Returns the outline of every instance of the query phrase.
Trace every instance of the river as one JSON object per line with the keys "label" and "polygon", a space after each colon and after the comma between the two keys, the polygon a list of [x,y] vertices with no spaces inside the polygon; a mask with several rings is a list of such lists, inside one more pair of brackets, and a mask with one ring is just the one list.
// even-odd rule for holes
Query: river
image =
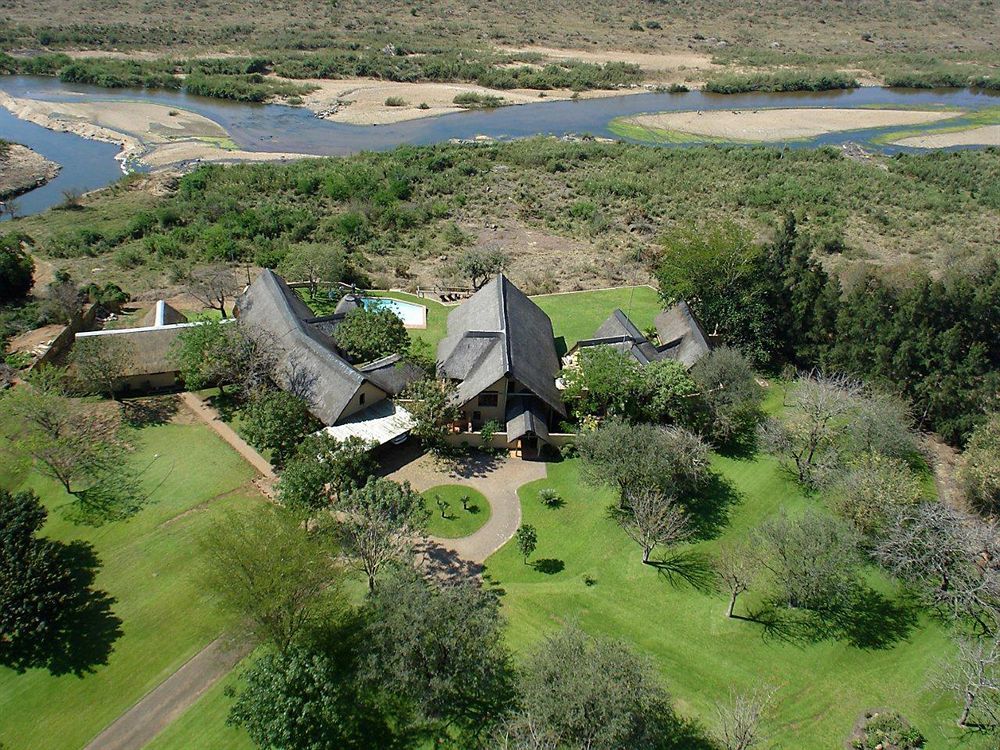
{"label": "river", "polygon": [[[972,110],[1000,104],[1000,95],[964,89],[920,90],[865,88],[842,91],[723,95],[694,92],[675,94],[646,93],[568,101],[546,101],[491,110],[468,111],[379,126],[350,125],[319,119],[306,109],[277,105],[239,103],[193,96],[176,91],[112,90],[85,85],[64,83],[55,78],[0,76],[0,90],[14,97],[55,101],[141,101],[190,110],[218,122],[241,149],[252,151],[277,151],[339,156],[365,150],[387,150],[402,144],[428,144],[480,136],[503,139],[542,135],[588,134],[614,138],[607,125],[616,117],[659,111],[735,109],[788,107],[947,106]],[[22,143],[63,166],[55,180],[18,198],[20,214],[31,214],[60,203],[65,190],[85,191],[108,185],[122,176],[120,165],[114,158],[118,146],[53,131],[20,120],[0,108],[0,137]],[[854,141],[890,154],[908,149],[871,144],[870,139],[885,128],[827,134],[810,140],[788,143],[789,147],[810,147]]]}

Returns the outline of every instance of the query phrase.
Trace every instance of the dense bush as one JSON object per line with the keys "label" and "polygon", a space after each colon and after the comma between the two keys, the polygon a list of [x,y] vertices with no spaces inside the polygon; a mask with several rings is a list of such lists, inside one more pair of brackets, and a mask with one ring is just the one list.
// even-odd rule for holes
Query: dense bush
{"label": "dense bush", "polygon": [[0,303],[8,303],[25,297],[30,291],[33,283],[34,263],[29,254],[23,249],[22,244],[28,238],[15,233],[0,235]]}
{"label": "dense bush", "polygon": [[827,72],[802,70],[788,70],[771,73],[734,74],[722,74],[711,78],[705,83],[704,90],[712,93],[729,94],[759,91],[766,92],[817,91],[856,88],[860,85],[857,80],[846,74],[834,71]]}

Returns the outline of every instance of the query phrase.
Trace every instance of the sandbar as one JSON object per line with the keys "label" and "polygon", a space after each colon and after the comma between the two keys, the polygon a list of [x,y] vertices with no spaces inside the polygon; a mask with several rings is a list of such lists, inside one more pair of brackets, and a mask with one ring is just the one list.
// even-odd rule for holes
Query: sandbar
{"label": "sandbar", "polygon": [[884,127],[923,124],[956,117],[963,113],[951,111],[827,108],[787,108],[779,109],[696,111],[669,112],[641,115],[623,119],[626,123],[656,130],[674,131],[716,139],[739,141],[780,141],[815,137],[832,132]]}

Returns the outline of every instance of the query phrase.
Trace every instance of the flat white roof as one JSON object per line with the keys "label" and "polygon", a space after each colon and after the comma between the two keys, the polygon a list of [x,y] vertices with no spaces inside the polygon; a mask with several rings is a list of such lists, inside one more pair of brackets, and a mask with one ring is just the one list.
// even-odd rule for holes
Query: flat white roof
{"label": "flat white roof", "polygon": [[383,400],[361,411],[340,423],[327,427],[322,431],[341,441],[353,436],[381,445],[407,434],[416,423],[414,417],[405,409],[390,400]]}

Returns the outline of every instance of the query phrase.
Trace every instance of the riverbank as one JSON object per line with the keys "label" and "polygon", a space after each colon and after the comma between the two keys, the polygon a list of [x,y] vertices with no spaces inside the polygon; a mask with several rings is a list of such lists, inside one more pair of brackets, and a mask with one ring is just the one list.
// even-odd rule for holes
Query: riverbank
{"label": "riverbank", "polygon": [[670,140],[697,139],[745,142],[774,142],[814,138],[830,133],[877,128],[926,124],[960,116],[962,112],[902,109],[787,108],[776,109],[663,112],[620,118],[616,122],[620,134],[642,140]]}
{"label": "riverbank", "polygon": [[0,143],[0,201],[12,198],[45,184],[57,175],[61,166],[26,147],[15,143]]}
{"label": "riverbank", "polygon": [[124,164],[137,163],[152,168],[161,168],[195,162],[227,162],[284,160],[300,158],[305,154],[281,152],[251,152],[238,149],[224,128],[209,118],[192,112],[164,105],[126,101],[102,102],[55,102],[12,97],[0,91],[0,105],[19,118],[57,132],[67,132],[89,139],[117,144],[121,150],[116,158]]}

